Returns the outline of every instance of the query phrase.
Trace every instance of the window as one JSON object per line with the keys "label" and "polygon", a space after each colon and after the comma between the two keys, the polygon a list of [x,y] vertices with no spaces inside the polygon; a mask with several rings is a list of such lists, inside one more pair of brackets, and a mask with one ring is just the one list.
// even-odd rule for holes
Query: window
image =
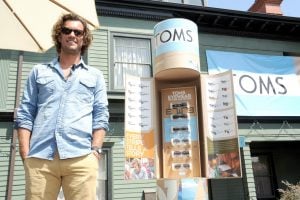
{"label": "window", "polygon": [[125,107],[124,104],[124,100],[114,99],[110,99],[109,102],[109,109],[110,113],[109,124],[109,130],[107,134],[110,136],[119,136],[123,137],[124,135],[124,120],[125,122],[124,115],[124,111]]}
{"label": "window", "polygon": [[274,177],[271,162],[271,155],[269,154],[258,154],[260,155],[256,155],[252,156],[252,164],[254,177],[256,190],[257,199],[275,199],[275,194]]}
{"label": "window", "polygon": [[126,74],[133,75],[141,77],[151,77],[151,59],[152,61],[151,54],[151,40],[147,38],[138,38],[128,37],[114,36],[113,39],[114,50],[112,75],[112,90],[124,90],[125,78]]}

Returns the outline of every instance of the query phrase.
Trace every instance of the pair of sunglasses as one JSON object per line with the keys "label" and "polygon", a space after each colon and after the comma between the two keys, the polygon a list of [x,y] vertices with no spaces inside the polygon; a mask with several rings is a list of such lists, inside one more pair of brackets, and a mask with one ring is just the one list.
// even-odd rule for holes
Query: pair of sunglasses
{"label": "pair of sunglasses", "polygon": [[184,170],[191,170],[192,168],[192,164],[190,163],[173,163],[172,165],[172,169],[175,170],[183,169]]}
{"label": "pair of sunglasses", "polygon": [[72,29],[65,27],[64,26],[61,30],[61,31],[63,34],[68,35],[72,33],[73,31],[76,37],[77,36],[78,37],[83,35],[85,33],[83,32],[85,31],[76,29]]}
{"label": "pair of sunglasses", "polygon": [[171,108],[173,109],[178,108],[187,108],[188,107],[188,103],[186,102],[181,102],[183,103],[179,103],[171,104]]}
{"label": "pair of sunglasses", "polygon": [[175,138],[173,138],[172,137],[171,142],[173,146],[182,145],[190,145],[191,143],[190,139],[188,138],[179,139]]}
{"label": "pair of sunglasses", "polygon": [[185,151],[172,151],[172,156],[173,158],[180,157],[190,157],[191,155],[191,151],[187,150],[183,150]]}
{"label": "pair of sunglasses", "polygon": [[188,119],[189,118],[188,114],[183,114],[185,113],[181,114],[175,114],[171,116],[172,121],[173,120],[184,119]]}
{"label": "pair of sunglasses", "polygon": [[181,127],[172,127],[172,132],[186,131],[189,131],[189,127],[187,126],[183,126]]}

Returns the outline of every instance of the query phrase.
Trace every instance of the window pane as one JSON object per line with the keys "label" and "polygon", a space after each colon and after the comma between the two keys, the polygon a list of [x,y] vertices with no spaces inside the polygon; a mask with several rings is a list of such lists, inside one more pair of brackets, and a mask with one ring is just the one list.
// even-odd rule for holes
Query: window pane
{"label": "window pane", "polygon": [[107,134],[107,135],[112,136],[124,136],[124,109],[125,111],[124,105],[124,101],[119,101],[115,102],[113,101],[109,101],[110,118],[109,119],[110,123],[109,124],[109,131]]}
{"label": "window pane", "polygon": [[252,162],[253,170],[255,174],[255,176],[269,176],[270,174],[269,168],[268,161],[266,156],[255,156],[257,157],[252,157]]}
{"label": "window pane", "polygon": [[124,89],[124,83],[125,79],[124,75],[125,73],[123,71],[123,65],[121,64],[115,64],[114,71],[114,79],[113,77],[114,83],[114,89]]}
{"label": "window pane", "polygon": [[255,183],[256,193],[258,198],[271,198],[275,196],[274,188],[272,180],[273,180],[273,176],[270,165],[270,156],[266,155],[260,155],[258,156],[252,156],[252,165]]}
{"label": "window pane", "polygon": [[151,58],[150,39],[144,39],[124,37],[114,37],[114,66],[113,73],[114,71],[113,78],[113,89],[121,90],[124,89],[125,78],[126,74],[134,75],[141,77],[151,77]]}

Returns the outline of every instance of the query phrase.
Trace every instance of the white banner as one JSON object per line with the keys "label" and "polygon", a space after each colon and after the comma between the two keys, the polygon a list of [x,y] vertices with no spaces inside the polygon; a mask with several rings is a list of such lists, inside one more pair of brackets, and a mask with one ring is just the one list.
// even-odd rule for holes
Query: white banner
{"label": "white banner", "polygon": [[300,73],[300,58],[298,57],[249,54],[230,52],[215,51],[207,50],[207,56],[208,70],[209,74],[214,74],[230,70],[233,72],[234,86],[237,114],[239,116],[300,116]]}

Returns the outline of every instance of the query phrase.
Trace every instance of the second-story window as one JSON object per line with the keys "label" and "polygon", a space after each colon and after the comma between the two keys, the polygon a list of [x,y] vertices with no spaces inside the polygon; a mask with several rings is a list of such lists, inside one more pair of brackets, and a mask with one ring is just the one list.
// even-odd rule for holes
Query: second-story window
{"label": "second-story window", "polygon": [[125,78],[126,74],[134,75],[141,77],[151,77],[151,40],[146,38],[139,38],[115,36],[113,37],[114,49],[114,54],[113,75],[112,80],[113,78],[112,89],[115,90],[124,90]]}

